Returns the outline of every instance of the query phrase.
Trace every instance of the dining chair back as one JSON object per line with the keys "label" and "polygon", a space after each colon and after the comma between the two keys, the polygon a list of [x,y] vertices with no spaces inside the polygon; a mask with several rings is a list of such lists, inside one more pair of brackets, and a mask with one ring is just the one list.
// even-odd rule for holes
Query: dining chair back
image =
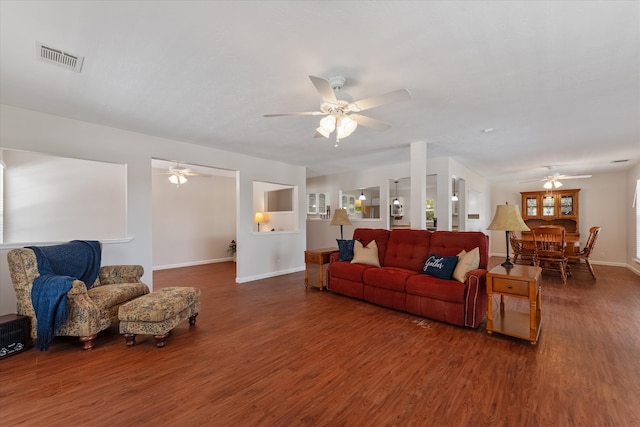
{"label": "dining chair back", "polygon": [[563,284],[566,284],[567,272],[567,258],[565,254],[565,229],[562,227],[553,227],[543,226],[532,229],[535,242],[535,263],[542,268],[556,270],[560,272]]}
{"label": "dining chair back", "polygon": [[510,231],[510,244],[512,248],[513,258],[513,263],[517,264],[519,260],[521,264],[533,265],[535,261],[535,240],[525,242],[520,238],[518,236],[516,231]]}
{"label": "dining chair back", "polygon": [[588,238],[584,248],[578,252],[567,257],[569,261],[575,261],[579,264],[581,264],[581,261],[585,261],[585,264],[594,280],[596,277],[592,266],[589,261],[589,257],[592,252],[596,242],[598,236],[601,230],[601,226],[595,226],[590,228]]}

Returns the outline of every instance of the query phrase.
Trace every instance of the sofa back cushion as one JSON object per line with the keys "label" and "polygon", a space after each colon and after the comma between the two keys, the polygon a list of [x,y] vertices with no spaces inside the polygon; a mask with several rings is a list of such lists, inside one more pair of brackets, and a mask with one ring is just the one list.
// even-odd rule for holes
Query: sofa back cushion
{"label": "sofa back cushion", "polygon": [[373,240],[375,239],[378,250],[378,254],[380,265],[384,266],[384,262],[390,231],[385,229],[356,228],[353,234],[353,239],[358,240],[359,238],[364,248]]}
{"label": "sofa back cushion", "polygon": [[480,255],[479,269],[487,269],[488,259],[488,236],[481,232],[461,232],[437,231],[432,234],[430,242],[430,253],[435,253],[442,256],[455,256],[463,250],[468,252],[478,246]]}
{"label": "sofa back cushion", "polygon": [[430,253],[430,239],[432,233],[426,230],[395,229],[391,231],[384,260],[384,266],[401,268],[418,272],[421,270]]}

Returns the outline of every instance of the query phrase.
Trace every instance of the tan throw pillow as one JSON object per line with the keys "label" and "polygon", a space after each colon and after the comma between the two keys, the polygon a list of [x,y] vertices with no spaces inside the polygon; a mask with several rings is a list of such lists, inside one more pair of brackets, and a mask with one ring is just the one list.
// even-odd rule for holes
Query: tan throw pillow
{"label": "tan throw pillow", "polygon": [[479,251],[477,247],[468,252],[464,250],[458,254],[458,262],[452,276],[452,278],[460,282],[465,282],[467,274],[471,271],[479,267],[480,258]]}
{"label": "tan throw pillow", "polygon": [[365,248],[359,240],[354,241],[354,256],[351,263],[357,263],[371,265],[375,266],[380,267],[377,244],[373,239]]}

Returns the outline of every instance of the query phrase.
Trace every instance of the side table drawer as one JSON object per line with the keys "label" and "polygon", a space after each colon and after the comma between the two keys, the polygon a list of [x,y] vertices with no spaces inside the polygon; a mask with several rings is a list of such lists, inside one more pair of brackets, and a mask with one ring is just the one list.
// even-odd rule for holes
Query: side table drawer
{"label": "side table drawer", "polygon": [[319,254],[313,253],[307,253],[305,250],[305,263],[309,263],[320,264],[323,257]]}
{"label": "side table drawer", "polygon": [[529,283],[525,281],[521,281],[517,280],[494,277],[493,280],[492,289],[494,292],[525,296],[529,296]]}

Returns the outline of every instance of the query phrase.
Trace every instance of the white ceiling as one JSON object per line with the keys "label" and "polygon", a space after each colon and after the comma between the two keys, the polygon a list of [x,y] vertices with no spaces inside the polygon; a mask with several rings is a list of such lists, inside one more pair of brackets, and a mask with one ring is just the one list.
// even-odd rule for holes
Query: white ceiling
{"label": "white ceiling", "polygon": [[[449,156],[480,175],[494,179],[537,178],[550,174],[545,165],[562,174],[583,174],[624,169],[640,159],[640,1],[427,1],[303,1],[176,2],[28,1],[0,1],[0,99],[2,103],[119,128],[306,166],[309,177],[376,165],[409,161],[409,144],[426,140],[430,157]],[[356,100],[405,87],[414,95],[411,100],[366,111],[366,115],[390,123],[392,128],[382,133],[361,126],[335,149],[331,140],[313,138],[319,117],[307,116],[264,118],[262,114],[318,110],[321,99],[307,76],[329,77],[338,73],[348,78],[343,90]],[[36,40],[87,58],[80,74],[36,59]],[[629,163],[611,164],[620,159],[631,159]]]}

